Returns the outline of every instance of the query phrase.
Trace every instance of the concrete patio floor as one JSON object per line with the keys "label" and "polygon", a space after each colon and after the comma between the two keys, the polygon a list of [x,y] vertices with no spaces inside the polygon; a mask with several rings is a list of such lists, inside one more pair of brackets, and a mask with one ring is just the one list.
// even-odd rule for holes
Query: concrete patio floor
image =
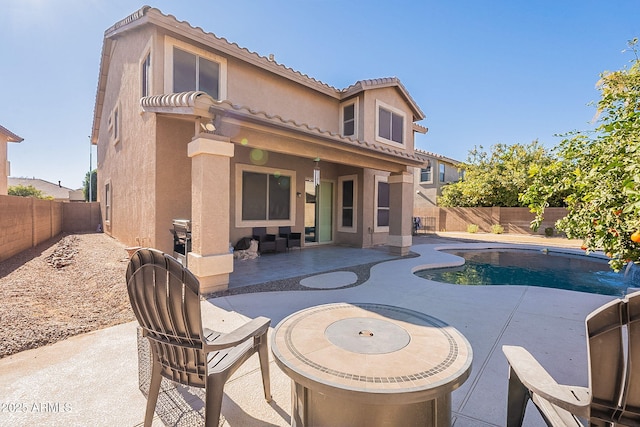
{"label": "concrete patio floor", "polygon": [[[411,272],[427,266],[443,266],[459,262],[456,257],[435,250],[451,246],[502,247],[517,243],[575,247],[580,243],[553,239],[491,235],[486,238],[503,242],[456,243],[450,239],[416,237],[412,249],[419,256],[381,262],[371,268],[369,279],[358,286],[340,289],[250,293],[214,298],[203,302],[203,319],[205,324],[222,331],[230,331],[250,318],[265,316],[272,319],[272,327],[288,315],[303,308],[333,302],[362,302],[395,305],[426,313],[450,324],[467,337],[473,349],[473,364],[471,376],[452,396],[452,424],[456,427],[501,426],[505,424],[508,366],[500,347],[505,344],[522,345],[534,355],[559,383],[586,385],[588,380],[584,320],[588,313],[615,297],[552,289],[517,286],[458,286],[423,280]],[[63,426],[142,426],[146,400],[138,388],[136,323],[132,322],[68,339],[52,345],[20,353],[0,360],[0,426],[30,426],[34,425]],[[288,426],[290,421],[291,399],[290,381],[272,361],[270,365],[273,400],[270,404],[263,400],[257,356],[253,356],[226,384],[222,411],[225,426]],[[193,425],[192,421],[174,407],[161,417],[172,425]],[[173,389],[174,396],[184,399],[202,413],[201,403],[188,388]],[[525,420],[525,426],[540,426],[544,423],[535,410],[530,409]],[[178,405],[170,393],[166,393],[167,405]],[[165,425],[157,415],[153,426]],[[328,260],[325,271],[335,269]]]}

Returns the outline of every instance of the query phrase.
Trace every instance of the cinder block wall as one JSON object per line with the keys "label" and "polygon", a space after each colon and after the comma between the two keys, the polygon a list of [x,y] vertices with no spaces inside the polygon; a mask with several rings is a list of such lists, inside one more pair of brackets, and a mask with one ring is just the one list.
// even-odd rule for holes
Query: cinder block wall
{"label": "cinder block wall", "polygon": [[29,198],[0,195],[0,261],[8,258],[33,246],[33,203],[34,199]]}
{"label": "cinder block wall", "polygon": [[414,208],[414,216],[429,218],[435,218],[435,231],[466,232],[468,224],[476,224],[481,232],[491,232],[491,225],[500,224],[506,233],[525,234],[544,234],[547,227],[554,227],[556,221],[564,217],[567,212],[565,208],[546,208],[545,213],[545,219],[536,233],[530,229],[530,222],[534,219],[534,215],[526,208],[485,207],[475,208],[455,208],[428,207],[424,208]]}
{"label": "cinder block wall", "polygon": [[58,235],[62,232],[80,232],[95,231],[100,221],[100,214],[99,203],[68,203],[24,197],[0,195],[0,262],[23,251],[33,247]]}

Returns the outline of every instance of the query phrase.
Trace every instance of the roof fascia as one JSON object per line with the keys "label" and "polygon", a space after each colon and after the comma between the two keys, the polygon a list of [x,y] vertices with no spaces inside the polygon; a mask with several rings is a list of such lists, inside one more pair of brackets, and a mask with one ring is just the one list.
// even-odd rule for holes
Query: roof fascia
{"label": "roof fascia", "polygon": [[[164,29],[168,32],[178,35],[213,49],[221,53],[263,69],[336,99],[340,99],[340,91],[333,87],[260,55],[218,36],[210,32],[205,32],[201,27],[194,27],[185,21],[180,21],[171,15],[164,15],[160,10],[146,6],[105,32],[105,37],[113,37],[124,32],[148,23]],[[141,18],[128,19],[137,15],[142,12]]]}
{"label": "roof fascia", "polygon": [[425,115],[410,95],[407,90],[398,78],[394,77],[390,78],[384,78],[369,80],[359,81],[342,91],[342,99],[345,99],[367,90],[380,89],[390,87],[396,88],[407,103],[411,108],[413,112],[415,120],[413,121],[419,121],[424,119]]}
{"label": "roof fascia", "polygon": [[7,142],[11,142],[18,143],[23,141],[24,139],[21,137],[10,131],[4,127],[0,125],[0,134],[4,135],[6,137],[7,141]]}

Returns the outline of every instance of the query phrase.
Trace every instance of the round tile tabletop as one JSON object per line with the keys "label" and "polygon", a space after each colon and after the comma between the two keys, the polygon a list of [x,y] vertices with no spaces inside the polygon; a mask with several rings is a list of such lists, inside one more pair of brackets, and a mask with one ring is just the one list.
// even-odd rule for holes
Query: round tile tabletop
{"label": "round tile tabletop", "polygon": [[470,373],[472,358],[471,346],[464,336],[454,328],[431,316],[408,309],[380,304],[362,303],[337,303],[308,308],[293,314],[283,320],[276,326],[272,339],[272,351],[279,367],[299,385],[330,396],[340,396],[365,404],[407,404],[435,399],[448,394],[462,384]]}

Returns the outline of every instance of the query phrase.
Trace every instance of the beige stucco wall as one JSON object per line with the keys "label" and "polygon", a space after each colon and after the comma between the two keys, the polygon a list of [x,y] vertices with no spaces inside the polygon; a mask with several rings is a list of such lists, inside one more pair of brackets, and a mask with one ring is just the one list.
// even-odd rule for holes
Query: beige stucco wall
{"label": "beige stucco wall", "polygon": [[194,125],[188,121],[159,117],[157,122],[157,149],[155,154],[156,170],[156,195],[155,230],[154,247],[170,253],[173,249],[173,237],[170,231],[173,219],[191,219],[191,169],[192,159],[187,156],[187,145],[192,140],[194,133]]}
{"label": "beige stucco wall", "polygon": [[[397,89],[392,87],[381,88],[365,91],[363,95],[363,110],[361,110],[363,130],[365,140],[411,153],[414,153],[413,114],[406,102]],[[376,101],[378,100],[389,106],[402,111],[406,117],[404,129],[404,148],[400,148],[398,144],[386,144],[383,142],[376,142],[376,120],[377,114]]]}
{"label": "beige stucco wall", "polygon": [[[156,116],[152,114],[142,114],[139,102],[141,94],[140,69],[140,61],[151,41],[153,33],[149,30],[142,29],[129,33],[126,39],[118,40],[114,43],[107,83],[98,138],[98,195],[101,206],[104,223],[104,231],[127,245],[154,246],[156,238],[156,143]],[[120,142],[114,143],[111,139],[108,124],[110,116],[117,104],[120,108],[121,128]],[[105,184],[111,185],[111,218],[107,220],[105,212]],[[158,61],[154,59],[154,66]]]}
{"label": "beige stucco wall", "polygon": [[[386,244],[387,233],[374,233],[375,200],[373,195],[375,186],[375,175],[389,176],[388,173],[367,169],[363,169],[334,163],[320,162],[321,180],[333,182],[333,243],[361,247],[368,247],[375,245]],[[267,163],[261,166],[276,170],[281,169],[296,172],[295,192],[300,193],[300,197],[295,197],[295,221],[291,226],[293,231],[304,233],[305,221],[305,179],[311,179],[314,165],[312,161],[278,153],[269,153]],[[338,177],[357,175],[357,191],[356,196],[357,212],[357,229],[356,233],[339,232],[337,228],[339,212],[338,208],[339,204]],[[253,227],[239,227],[236,223],[236,191],[231,192],[231,219],[230,240],[235,244],[241,237],[251,236]],[[250,157],[251,147],[236,145],[235,155],[232,159],[231,181],[231,188],[236,189],[235,171],[238,164],[249,165],[253,164]],[[269,233],[277,234],[278,226],[267,226]]]}

